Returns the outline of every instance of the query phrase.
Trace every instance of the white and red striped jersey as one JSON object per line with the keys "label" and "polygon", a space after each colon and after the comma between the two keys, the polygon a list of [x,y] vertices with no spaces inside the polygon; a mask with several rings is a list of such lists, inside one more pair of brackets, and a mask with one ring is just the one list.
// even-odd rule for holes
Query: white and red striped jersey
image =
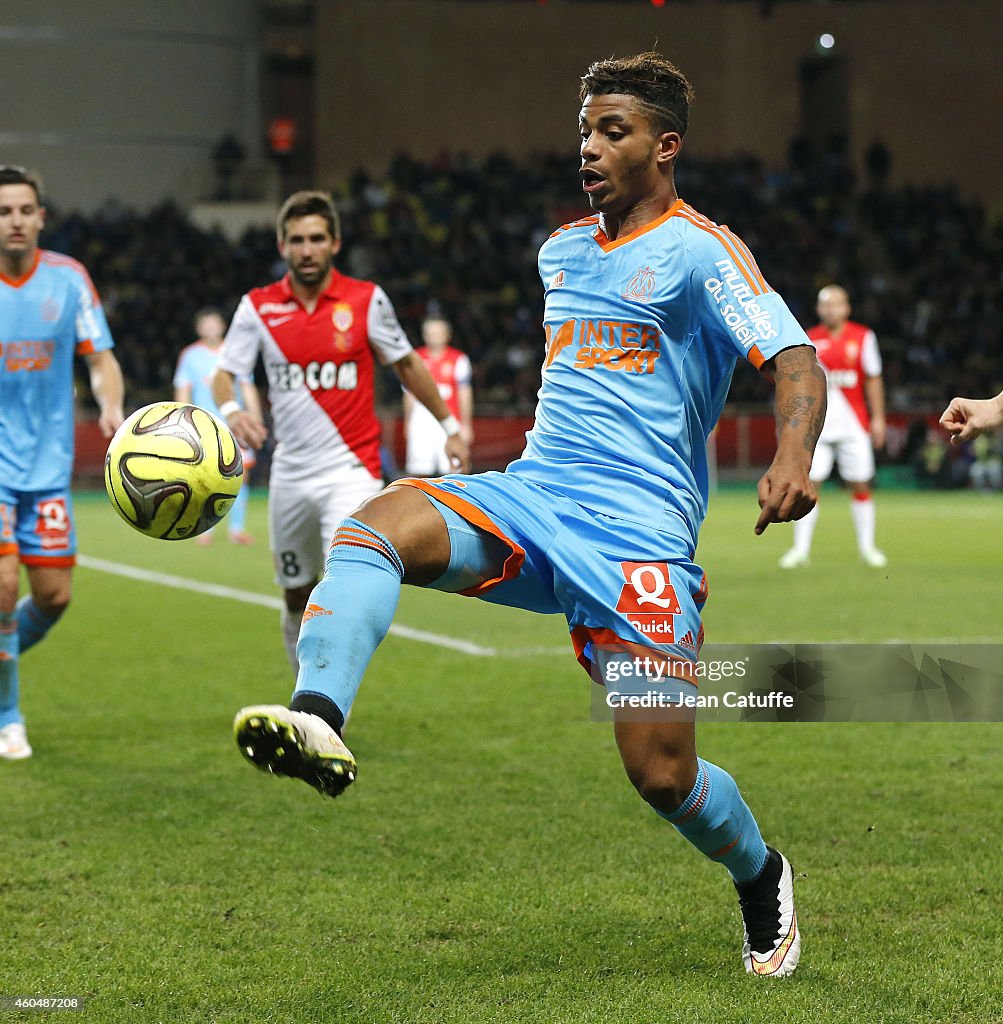
{"label": "white and red striped jersey", "polygon": [[430,372],[437,386],[440,395],[444,400],[451,415],[460,418],[459,390],[462,386],[471,384],[472,372],[470,360],[463,352],[451,346],[447,346],[438,352],[432,352],[427,346],[421,346],[416,350]]}
{"label": "white and red striped jersey", "polygon": [[867,433],[870,428],[870,418],[863,387],[864,378],[881,376],[882,364],[875,334],[869,327],[848,320],[834,338],[822,323],[810,329],[806,334],[815,346],[817,358],[826,373],[828,410],[820,440],[829,440],[862,430]]}
{"label": "white and red striped jersey", "polygon": [[239,377],[252,373],[260,353],[266,371],[276,447],[271,469],[284,480],[298,480],[362,464],[377,478],[381,477],[380,448],[381,428],[374,409],[374,351],[384,365],[395,363],[413,350],[386,294],[374,283],[350,278],[334,271],[329,287],[319,296],[315,309],[309,313],[292,292],[288,275],[273,284],[250,291],[242,298],[228,331],[219,358],[219,367]]}

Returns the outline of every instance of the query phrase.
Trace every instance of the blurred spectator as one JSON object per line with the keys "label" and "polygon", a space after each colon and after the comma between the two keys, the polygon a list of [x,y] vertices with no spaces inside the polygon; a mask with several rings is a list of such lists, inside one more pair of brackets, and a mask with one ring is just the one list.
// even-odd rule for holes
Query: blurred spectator
{"label": "blurred spectator", "polygon": [[969,480],[974,488],[981,491],[998,490],[1003,484],[1003,458],[1001,454],[999,438],[993,434],[982,434],[971,443],[972,461],[969,467]]}

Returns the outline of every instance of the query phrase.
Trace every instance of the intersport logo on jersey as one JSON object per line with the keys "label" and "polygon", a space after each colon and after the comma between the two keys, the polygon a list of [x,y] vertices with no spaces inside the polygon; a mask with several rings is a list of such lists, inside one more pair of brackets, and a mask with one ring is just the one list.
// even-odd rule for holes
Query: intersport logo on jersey
{"label": "intersport logo on jersey", "polygon": [[778,331],[774,325],[771,313],[761,306],[743,274],[729,258],[716,261],[715,266],[720,272],[721,277],[710,277],[705,280],[705,287],[717,304],[719,312],[729,329],[747,351],[758,341],[766,341],[778,336]]}
{"label": "intersport logo on jersey", "polygon": [[549,325],[545,325],[547,353],[543,369],[551,365],[563,349],[576,344],[574,367],[579,369],[652,374],[660,354],[661,334],[658,328],[651,324],[605,320],[568,320],[555,330]]}

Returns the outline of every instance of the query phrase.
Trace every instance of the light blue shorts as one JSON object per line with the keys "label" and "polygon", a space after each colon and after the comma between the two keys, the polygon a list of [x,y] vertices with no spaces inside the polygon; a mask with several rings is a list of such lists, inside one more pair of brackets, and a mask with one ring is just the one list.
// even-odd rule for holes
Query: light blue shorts
{"label": "light blue shorts", "polygon": [[18,554],[21,562],[26,565],[57,567],[72,566],[75,562],[77,545],[71,498],[69,490],[52,490],[37,492],[23,492],[0,486],[0,555]]}
{"label": "light blue shorts", "polygon": [[503,542],[507,556],[497,557],[479,573],[480,582],[458,592],[496,603],[543,613],[560,613],[566,617],[577,658],[593,676],[596,649],[659,653],[669,660],[693,664],[702,641],[701,610],[708,594],[705,574],[690,558],[681,538],[631,522],[590,511],[564,496],[513,475],[493,472],[468,476],[448,476],[431,480],[405,479],[394,483],[415,487],[468,522]]}

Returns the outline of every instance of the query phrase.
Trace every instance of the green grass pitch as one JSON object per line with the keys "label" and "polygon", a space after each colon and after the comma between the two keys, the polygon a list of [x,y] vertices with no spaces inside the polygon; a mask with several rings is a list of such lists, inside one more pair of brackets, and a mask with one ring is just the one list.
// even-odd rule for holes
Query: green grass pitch
{"label": "green grass pitch", "polygon": [[[117,1023],[378,1024],[667,1024],[1003,1021],[1003,872],[998,807],[1003,778],[1000,724],[706,724],[699,729],[701,753],[732,771],[767,835],[794,863],[805,946],[795,977],[766,983],[743,974],[738,905],[724,870],[704,860],[638,800],[622,773],[608,726],[590,722],[589,683],[569,653],[563,621],[406,589],[396,621],[498,649],[496,657],[475,657],[392,635],[377,654],[347,732],[361,767],[358,784],[333,803],[290,780],[269,779],[243,763],[231,740],[230,719],[243,703],[286,700],[292,683],[272,609],[79,568],[75,574],[75,604],[55,632],[22,660],[23,701],[35,758],[1,764],[0,995],[79,995],[89,1002],[72,1020]],[[786,526],[754,537],[755,493],[744,488],[715,496],[698,555],[712,582],[705,622],[709,641],[1001,640],[1003,500],[968,494],[879,493],[878,538],[891,563],[871,571],[855,560],[846,498],[827,488],[811,569],[786,574],[775,567],[791,536]],[[81,551],[88,556],[275,596],[264,538],[264,496],[251,503],[256,547],[156,542],[130,532],[100,495],[80,495],[77,504]]]}

